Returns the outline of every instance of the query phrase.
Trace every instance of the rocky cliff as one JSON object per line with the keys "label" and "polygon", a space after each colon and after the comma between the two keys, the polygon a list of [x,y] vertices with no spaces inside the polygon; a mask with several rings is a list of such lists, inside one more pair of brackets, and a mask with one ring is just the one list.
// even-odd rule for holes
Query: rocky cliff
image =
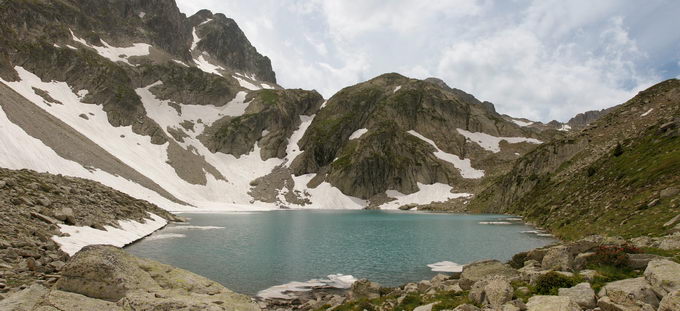
{"label": "rocky cliff", "polygon": [[658,84],[642,92],[632,99],[619,106],[581,131],[574,132],[564,138],[542,145],[518,160],[510,171],[478,195],[470,204],[470,209],[480,211],[514,213],[525,216],[531,221],[552,231],[565,238],[574,238],[593,233],[618,234],[631,237],[644,234],[659,235],[680,230],[671,220],[676,215],[680,200],[680,122],[680,80],[673,79]]}

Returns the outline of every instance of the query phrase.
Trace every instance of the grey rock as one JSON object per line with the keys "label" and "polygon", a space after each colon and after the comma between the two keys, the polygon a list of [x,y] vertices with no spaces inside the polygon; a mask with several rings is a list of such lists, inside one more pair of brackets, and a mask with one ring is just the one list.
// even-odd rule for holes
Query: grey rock
{"label": "grey rock", "polygon": [[9,296],[5,299],[0,301],[0,310],[7,311],[29,311],[34,309],[38,305],[39,305],[44,298],[50,291],[42,285],[36,284],[28,288]]}
{"label": "grey rock", "polygon": [[664,227],[669,227],[674,225],[679,222],[680,222],[680,214],[677,215],[664,224]]}
{"label": "grey rock", "polygon": [[660,191],[659,195],[661,199],[672,197],[680,193],[680,188],[674,187],[669,187],[665,189],[661,191]]}
{"label": "grey rock", "polygon": [[581,309],[570,297],[560,296],[545,296],[537,295],[539,296],[534,296],[529,299],[526,305],[528,311],[581,311]]}
{"label": "grey rock", "polygon": [[641,253],[643,254],[628,254],[628,260],[627,264],[629,268],[636,269],[645,269],[650,261],[657,260],[666,259],[665,257],[652,254],[647,254]]}
{"label": "grey rock", "polygon": [[353,283],[348,295],[349,299],[360,299],[364,298],[369,299],[380,298],[380,285],[365,279],[361,279]]}
{"label": "grey rock", "polygon": [[463,290],[467,290],[471,289],[474,283],[490,276],[500,276],[509,281],[516,280],[520,278],[519,272],[511,267],[496,260],[485,260],[483,261],[478,261],[464,266],[460,279],[459,285]]}
{"label": "grey rock", "polygon": [[573,268],[573,261],[574,259],[568,248],[565,246],[557,246],[549,249],[545,255],[542,261],[542,269],[549,269],[569,271]]}
{"label": "grey rock", "polygon": [[670,293],[664,297],[661,301],[659,306],[658,311],[675,311],[680,310],[680,291],[675,291],[671,293]]}
{"label": "grey rock", "polygon": [[589,283],[581,283],[569,288],[562,288],[558,289],[558,296],[565,296],[569,297],[581,307],[585,309],[591,309],[596,307],[597,303],[596,296],[594,291],[591,287]]}
{"label": "grey rock", "polygon": [[603,311],[655,311],[654,307],[648,304],[641,303],[630,305],[623,305],[615,303],[608,297],[603,297],[598,300],[598,307]]}
{"label": "grey rock", "polygon": [[647,266],[644,272],[644,277],[651,286],[655,293],[661,297],[665,296],[670,292],[680,290],[680,264],[669,260],[652,260]]}
{"label": "grey rock", "polygon": [[463,304],[458,306],[452,311],[478,311],[481,309],[471,304]]}
{"label": "grey rock", "polygon": [[638,305],[642,303],[651,305],[655,307],[659,305],[659,301],[650,284],[642,277],[631,279],[626,279],[609,283],[604,286],[598,294],[601,297],[607,296],[613,303],[621,305]]}
{"label": "grey rock", "polygon": [[413,309],[413,311],[431,311],[433,307],[436,303],[437,302],[433,303],[432,303],[424,305],[419,306]]}

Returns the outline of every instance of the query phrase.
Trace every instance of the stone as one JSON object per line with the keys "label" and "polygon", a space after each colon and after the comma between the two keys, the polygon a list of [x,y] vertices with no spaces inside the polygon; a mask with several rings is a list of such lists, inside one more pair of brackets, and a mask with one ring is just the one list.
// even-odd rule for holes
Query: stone
{"label": "stone", "polygon": [[380,298],[380,285],[365,279],[361,279],[353,283],[351,288],[348,294],[349,299],[355,300],[356,299],[360,299],[364,298],[369,299]]}
{"label": "stone", "polygon": [[419,292],[423,293],[428,291],[432,288],[432,284],[430,281],[424,280],[417,283],[418,292]]}
{"label": "stone", "polygon": [[603,297],[598,300],[598,306],[601,311],[655,311],[655,308],[650,305],[642,303],[637,304],[633,305],[622,305],[614,303],[609,297]]}
{"label": "stone", "polygon": [[4,188],[7,184],[6,181],[2,180],[0,180],[0,189]]}
{"label": "stone", "polygon": [[680,188],[674,187],[669,187],[665,189],[660,191],[659,196],[662,199],[672,197],[680,193]]}
{"label": "stone", "polygon": [[419,306],[413,309],[413,311],[431,311],[433,307],[436,303],[429,303],[431,304],[423,305]]}
{"label": "stone", "polygon": [[460,277],[459,286],[464,290],[470,290],[474,283],[487,277],[498,275],[503,277],[510,281],[520,279],[520,275],[518,271],[512,268],[508,265],[502,263],[496,260],[485,260],[483,261],[478,261],[464,266]]}
{"label": "stone", "polygon": [[557,246],[549,249],[543,258],[541,266],[545,270],[551,269],[561,271],[568,271],[572,270],[573,262],[574,259],[568,248],[565,246]]}
{"label": "stone", "polygon": [[581,270],[579,273],[580,276],[585,280],[589,281],[593,281],[597,275],[598,277],[599,275],[599,273],[597,271],[593,270]]}
{"label": "stone", "polygon": [[57,224],[58,222],[57,220],[51,217],[35,212],[32,212],[30,213],[32,217],[39,219],[49,224]]}
{"label": "stone", "polygon": [[32,310],[38,305],[39,305],[44,298],[49,292],[49,289],[39,284],[35,284],[21,291],[9,296],[5,299],[0,301],[0,310],[7,311],[25,311]]}
{"label": "stone", "polygon": [[638,278],[626,279],[608,283],[604,286],[598,294],[601,297],[607,296],[613,303],[621,305],[638,305],[639,303],[643,303],[651,305],[655,307],[659,305],[659,301],[651,286],[643,276]]}
{"label": "stone", "polygon": [[680,214],[677,215],[664,224],[664,227],[669,227],[675,225],[675,224],[680,222]]}
{"label": "stone", "polygon": [[591,309],[597,306],[596,296],[594,291],[591,287],[589,283],[585,282],[576,285],[570,288],[562,288],[558,289],[558,296],[564,296],[569,297],[581,307],[587,309]]}
{"label": "stone", "polygon": [[664,297],[661,301],[659,306],[658,311],[676,311],[680,310],[680,291],[675,291],[671,293],[670,293]]}
{"label": "stone", "polygon": [[259,310],[258,304],[253,303],[250,297],[234,293],[215,282],[187,271],[150,260],[135,257],[116,247],[101,245],[92,245],[83,248],[71,258],[61,272],[61,277],[55,285],[54,289],[72,293],[104,301],[115,302],[125,310],[147,310],[166,309],[162,306],[172,306],[177,309],[208,310],[239,310],[250,311]]}
{"label": "stone", "polygon": [[665,250],[673,250],[680,249],[680,235],[679,233],[675,233],[675,234],[667,236],[662,237],[658,239],[658,248]]}
{"label": "stone", "polygon": [[680,264],[672,261],[663,259],[664,260],[651,260],[644,272],[644,277],[651,286],[655,293],[661,297],[662,297],[671,292],[680,290]]}
{"label": "stone", "polygon": [[528,311],[581,311],[581,309],[570,297],[560,296],[547,296],[537,295],[539,296],[534,296],[529,299],[526,305]]}
{"label": "stone", "polygon": [[71,208],[65,207],[64,208],[58,209],[53,212],[53,214],[54,218],[58,219],[58,220],[66,222],[68,224],[74,224],[76,223],[73,211]]}
{"label": "stone", "polygon": [[628,254],[628,258],[627,267],[634,269],[641,269],[639,270],[645,269],[650,261],[655,260],[666,259],[666,257],[656,255],[652,254],[646,254]]}
{"label": "stone", "polygon": [[586,267],[587,264],[590,257],[594,256],[596,254],[593,252],[587,252],[585,253],[581,253],[579,254],[574,258],[573,267],[576,270],[580,270]]}
{"label": "stone", "polygon": [[513,295],[513,288],[507,280],[501,276],[493,276],[476,282],[475,283],[469,293],[469,298],[474,302],[494,309],[499,308],[504,304],[512,299]]}
{"label": "stone", "polygon": [[480,308],[470,304],[463,304],[458,306],[452,311],[480,311]]}

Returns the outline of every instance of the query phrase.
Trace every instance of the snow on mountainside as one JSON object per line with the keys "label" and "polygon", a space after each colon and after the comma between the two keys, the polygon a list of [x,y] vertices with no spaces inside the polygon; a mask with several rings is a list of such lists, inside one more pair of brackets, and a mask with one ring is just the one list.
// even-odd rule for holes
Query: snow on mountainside
{"label": "snow on mountainside", "polygon": [[55,0],[26,5],[20,1],[8,1],[0,17],[6,22],[0,25],[0,89],[1,167],[25,168],[92,179],[170,210],[255,210],[285,208],[396,208],[406,205],[466,200],[490,179],[503,173],[517,157],[560,132],[543,131],[497,114],[491,103],[481,101],[434,78],[421,81],[391,74],[345,89],[326,101],[315,91],[284,89],[278,86],[268,58],[259,54],[232,19],[203,10],[188,18],[181,14],[172,0],[158,0],[163,9],[143,1],[114,0],[97,6],[85,0]]}

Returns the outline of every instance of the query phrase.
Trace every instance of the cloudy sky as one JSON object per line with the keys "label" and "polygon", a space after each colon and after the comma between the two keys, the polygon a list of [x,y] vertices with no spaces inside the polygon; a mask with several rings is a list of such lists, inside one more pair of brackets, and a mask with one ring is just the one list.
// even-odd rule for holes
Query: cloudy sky
{"label": "cloudy sky", "polygon": [[513,0],[509,1],[469,0],[177,0],[181,10],[190,15],[203,8],[222,13],[236,20],[252,43],[261,53],[270,57],[280,85],[289,88],[315,89],[328,98],[341,88],[361,82],[386,72],[397,72],[413,78],[439,77],[452,86],[471,93],[480,99],[493,102],[499,112],[535,120],[548,121],[554,119],[564,121],[579,112],[609,107],[623,102],[641,90],[659,81],[680,76],[680,2],[675,0],[584,0]]}

